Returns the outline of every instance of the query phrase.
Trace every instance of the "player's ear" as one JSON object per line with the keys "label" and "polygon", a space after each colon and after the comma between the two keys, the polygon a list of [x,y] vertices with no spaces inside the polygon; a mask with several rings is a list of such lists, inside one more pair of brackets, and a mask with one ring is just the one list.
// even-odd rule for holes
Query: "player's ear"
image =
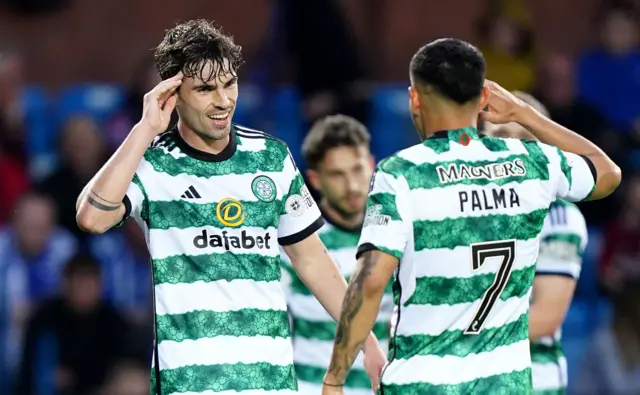
{"label": "player's ear", "polygon": [[479,108],[478,110],[479,112],[485,109],[488,105],[490,97],[490,89],[485,85],[482,89],[479,104]]}
{"label": "player's ear", "polygon": [[408,89],[409,95],[409,105],[411,113],[415,114],[419,114],[420,112],[420,95],[418,91],[412,86],[411,85]]}
{"label": "player's ear", "polygon": [[320,185],[319,176],[316,170],[308,169],[306,172],[307,178],[310,184],[316,191],[320,189]]}

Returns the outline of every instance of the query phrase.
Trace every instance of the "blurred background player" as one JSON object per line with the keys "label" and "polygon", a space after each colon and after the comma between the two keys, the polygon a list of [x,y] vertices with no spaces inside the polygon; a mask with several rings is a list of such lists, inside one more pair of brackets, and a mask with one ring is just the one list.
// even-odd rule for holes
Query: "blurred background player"
{"label": "blurred background player", "polygon": [[[309,169],[307,173],[310,184],[320,193],[319,206],[326,223],[318,232],[321,239],[348,281],[356,266],[355,254],[365,212],[366,199],[375,160],[370,153],[370,137],[366,127],[354,118],[342,115],[323,117],[315,123],[305,138],[302,150]],[[335,322],[295,273],[286,254],[281,253],[284,269],[283,278],[289,311],[292,316],[292,332],[294,351],[294,362],[301,394],[315,395],[321,393],[322,381],[327,369],[336,328]],[[371,384],[364,369],[361,355],[357,360],[345,383],[345,394],[364,395],[371,393]],[[383,300],[373,331],[386,352],[389,333],[389,322],[393,306],[389,286]]]}
{"label": "blurred background player", "polygon": [[[588,242],[586,222],[578,207],[574,204],[563,200],[557,200],[551,204],[540,235],[540,246],[529,314],[529,338],[531,342],[532,375],[535,394],[564,393],[568,385],[567,363],[561,343],[561,326],[572,299],[581,269],[582,258]],[[525,140],[536,141],[536,137],[517,123],[501,125],[485,123],[485,133],[491,136],[507,138],[511,137]],[[522,92],[513,92],[516,96],[545,116],[550,116],[542,104],[530,95]]]}
{"label": "blurred background player", "polygon": [[[331,315],[337,320],[347,283],[315,232],[324,224],[317,205],[310,195],[285,143],[265,133],[235,125],[232,121],[238,98],[238,70],[242,63],[241,47],[207,20],[191,20],[169,28],[155,52],[156,66],[163,81],[144,96],[142,117],[113,155],[86,186],[77,200],[77,224],[85,232],[101,234],[132,216],[145,233],[151,257],[154,283],[156,337],[151,385],[157,394],[259,391],[263,393],[293,394],[297,391],[285,298],[280,285],[281,272],[278,246],[282,245],[296,272]],[[369,360],[382,367],[385,358],[375,337],[371,335],[367,348]],[[178,124],[166,132],[174,107],[178,113]]]}
{"label": "blurred background player", "polygon": [[[337,330],[333,353],[323,389],[324,394],[339,394],[347,373],[376,317],[386,284],[395,271],[394,296],[399,308],[394,317],[389,362],[382,373],[380,390],[382,394],[432,393],[437,394],[530,393],[532,389],[530,348],[528,336],[528,312],[541,231],[550,204],[559,198],[577,201],[607,197],[621,182],[620,168],[594,144],[548,119],[495,83],[485,80],[485,62],[481,53],[471,45],[458,39],[439,39],[420,48],[410,61],[410,111],[423,143],[403,150],[382,161],[374,174],[358,252],[358,266],[349,284]],[[542,143],[490,137],[477,133],[478,112],[487,121],[494,123],[516,122],[530,129]]]}

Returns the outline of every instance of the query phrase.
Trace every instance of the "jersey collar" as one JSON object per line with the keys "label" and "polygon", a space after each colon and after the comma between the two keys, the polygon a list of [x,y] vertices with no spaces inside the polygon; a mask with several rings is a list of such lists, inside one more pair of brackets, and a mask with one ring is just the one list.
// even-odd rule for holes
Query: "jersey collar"
{"label": "jersey collar", "polygon": [[425,140],[437,139],[442,138],[448,138],[449,140],[453,140],[458,141],[465,138],[465,133],[469,139],[476,140],[484,136],[474,127],[466,127],[464,128],[438,131],[434,133],[429,137]]}
{"label": "jersey collar", "polygon": [[191,157],[198,160],[210,162],[221,162],[230,159],[234,154],[237,148],[237,137],[235,131],[235,125],[231,124],[230,139],[227,145],[220,153],[216,154],[205,152],[197,149],[191,146],[183,139],[178,130],[176,125],[172,131],[174,132],[177,145],[182,152]]}

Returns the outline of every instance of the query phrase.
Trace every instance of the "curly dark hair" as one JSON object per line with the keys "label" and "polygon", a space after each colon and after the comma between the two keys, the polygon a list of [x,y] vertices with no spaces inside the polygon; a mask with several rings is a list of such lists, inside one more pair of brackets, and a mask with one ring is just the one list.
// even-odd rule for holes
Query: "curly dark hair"
{"label": "curly dark hair", "polygon": [[[161,43],[156,47],[154,56],[157,69],[160,76],[163,80],[171,77],[181,71],[188,77],[199,76],[204,82],[213,80],[219,72],[229,73],[235,76],[240,66],[244,63],[241,54],[241,47],[233,42],[233,37],[226,34],[212,22],[201,19],[181,23],[166,31],[165,35]],[[210,61],[217,65],[207,75],[203,75],[205,66]]]}
{"label": "curly dark hair", "polygon": [[345,146],[354,148],[363,147],[369,148],[370,142],[370,135],[366,127],[360,122],[354,118],[339,114],[325,117],[316,121],[305,138],[302,147],[302,152],[307,164],[310,168],[315,170],[323,159],[328,151],[332,149]]}

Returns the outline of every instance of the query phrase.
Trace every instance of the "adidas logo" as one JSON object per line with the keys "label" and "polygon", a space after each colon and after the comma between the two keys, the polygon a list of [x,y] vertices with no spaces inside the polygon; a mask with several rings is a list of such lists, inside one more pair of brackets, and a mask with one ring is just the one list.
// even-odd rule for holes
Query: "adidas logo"
{"label": "adidas logo", "polygon": [[201,198],[201,196],[193,186],[190,186],[181,196],[181,198],[189,198],[193,199],[193,198],[197,199]]}

